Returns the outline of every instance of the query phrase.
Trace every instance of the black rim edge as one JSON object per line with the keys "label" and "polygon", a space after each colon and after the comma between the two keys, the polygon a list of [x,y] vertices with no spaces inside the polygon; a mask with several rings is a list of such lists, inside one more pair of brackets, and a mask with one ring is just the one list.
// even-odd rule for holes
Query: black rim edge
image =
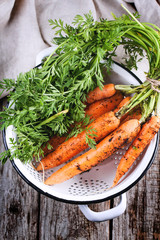
{"label": "black rim edge", "polygon": [[113,61],[115,64],[122,68],[135,78],[140,84],[143,83],[135,74],[125,67],[123,66],[119,63],[115,61]]}
{"label": "black rim edge", "polygon": [[[85,201],[80,201],[67,200],[56,197],[46,192],[45,192],[36,186],[25,177],[18,168],[15,163],[14,160],[10,160],[12,164],[12,165],[17,172],[24,181],[38,192],[52,199],[62,202],[66,203],[82,205],[86,204],[99,203],[110,200],[126,192],[130,189],[137,183],[140,181],[140,180],[145,174],[151,166],[154,160],[158,150],[159,135],[157,133],[155,148],[150,161],[147,166],[139,177],[131,184],[127,187],[125,188],[121,191],[110,196],[99,200]],[[127,71],[129,73],[140,83],[142,83],[142,81],[132,72],[120,64],[115,61],[113,62],[116,64]],[[5,129],[3,129],[2,134],[4,146],[6,150],[8,150],[8,146],[6,140],[6,136]]]}

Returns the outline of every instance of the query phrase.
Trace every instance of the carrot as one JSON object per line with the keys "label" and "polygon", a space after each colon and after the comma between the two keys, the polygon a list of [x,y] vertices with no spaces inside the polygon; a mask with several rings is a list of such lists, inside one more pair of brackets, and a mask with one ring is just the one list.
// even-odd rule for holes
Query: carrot
{"label": "carrot", "polygon": [[[42,165],[43,163],[44,169],[47,169],[52,168],[61,164],[65,162],[73,157],[77,154],[84,150],[88,147],[88,145],[86,141],[86,131],[83,131],[76,136],[69,139],[65,142],[60,145],[54,152],[52,152],[45,157],[41,160],[41,164],[38,165],[37,170],[42,170]],[[93,137],[96,142],[102,139],[111,132],[119,126],[120,122],[120,120],[115,116],[114,112],[108,112],[98,118],[88,125],[88,129],[92,128],[96,130],[95,134],[97,135]]]}
{"label": "carrot", "polygon": [[[66,140],[67,136],[58,136],[54,135],[54,136],[50,138],[50,139],[45,146],[46,147],[41,148],[43,149],[43,154],[46,155],[53,151],[61,144]],[[52,146],[51,150],[50,148],[49,150],[48,145]]]}
{"label": "carrot", "polygon": [[[42,164],[44,165],[44,169],[48,169],[59,165],[66,161],[88,147],[88,145],[86,142],[86,133],[84,132],[79,134],[78,135],[77,137],[73,137],[67,141],[62,143],[61,145],[57,146],[57,150],[55,152],[51,152],[46,156],[42,159],[41,164],[37,168],[38,171],[42,170]],[[119,119],[115,117],[114,113],[116,113],[123,105],[127,103],[127,102],[128,101],[123,99],[118,106],[114,111],[114,112],[109,112],[105,116],[105,114],[98,118],[97,117],[98,120],[91,123],[88,127],[94,128],[98,132],[96,137],[94,138],[96,142],[97,141],[101,140],[103,138],[116,128],[119,125],[120,121]],[[53,142],[51,142],[52,138],[49,143],[51,144],[53,143],[55,148],[56,144],[56,143],[54,139],[53,138]],[[102,128],[106,127],[102,134],[100,133],[102,129]],[[59,143],[61,139],[59,137],[57,142]],[[62,141],[65,140],[66,137],[63,137]],[[109,124],[105,126],[108,120]],[[67,151],[67,154],[64,154],[65,151]],[[72,148],[70,150],[70,146],[71,144]],[[111,119],[108,117],[112,116],[112,118]],[[76,145],[80,147],[77,148]]]}
{"label": "carrot", "polygon": [[112,154],[126,142],[127,142],[132,139],[136,136],[140,129],[140,124],[138,120],[129,120],[116,129],[115,131],[101,141],[97,146],[96,151],[95,149],[91,149],[87,152],[75,159],[68,163],[57,171],[52,174],[45,182],[45,184],[50,185],[61,183],[69,179],[82,172],[87,171],[101,162]]}
{"label": "carrot", "polygon": [[117,91],[115,95],[109,98],[104,99],[99,101],[97,101],[88,106],[85,110],[85,114],[91,116],[90,119],[95,119],[105,113],[109,111],[111,111],[122,101],[123,97],[122,93],[118,91]]}
{"label": "carrot", "polygon": [[87,98],[87,103],[91,104],[92,103],[98,100],[99,100],[113,96],[116,92],[114,84],[107,84],[106,86],[105,84],[102,90],[98,87],[97,87],[92,91],[89,92]]}
{"label": "carrot", "polygon": [[[120,103],[123,98],[123,97],[122,93],[118,91],[115,95],[107,99],[101,100],[94,103],[88,106],[85,110],[85,115],[89,115],[90,117],[90,119],[96,119],[103,114],[107,112],[111,111]],[[52,152],[61,144],[66,140],[67,136],[61,136],[63,137],[57,136],[53,136],[48,142],[44,148],[43,147],[44,155],[50,154],[48,153]],[[47,148],[48,144],[52,146],[52,148],[50,149]],[[116,110],[118,111],[120,108],[120,107]],[[121,106],[123,105],[122,103]]]}
{"label": "carrot", "polygon": [[137,108],[132,111],[124,115],[125,116],[121,118],[121,124],[125,122],[126,121],[130,120],[131,119],[136,119],[140,120],[142,116],[141,109],[142,108]]}
{"label": "carrot", "polygon": [[114,111],[116,113],[124,106],[126,106],[129,102],[131,98],[132,97],[127,96],[129,97],[126,97],[122,100],[121,101]]}
{"label": "carrot", "polygon": [[158,131],[160,127],[160,118],[156,116],[152,116],[142,127],[142,128],[138,135],[129,148],[121,159],[117,169],[115,178],[114,179],[112,187],[113,187],[118,183],[121,178],[129,169],[133,163],[150,142],[154,136]]}

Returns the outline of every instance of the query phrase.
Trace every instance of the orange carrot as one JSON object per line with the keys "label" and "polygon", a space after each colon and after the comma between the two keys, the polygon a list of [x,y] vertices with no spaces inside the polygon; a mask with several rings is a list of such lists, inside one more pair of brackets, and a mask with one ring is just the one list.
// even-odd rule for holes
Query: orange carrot
{"label": "orange carrot", "polygon": [[142,127],[142,128],[138,135],[129,148],[121,159],[116,172],[116,175],[114,179],[112,187],[116,185],[124,174],[126,173],[140,154],[146,147],[147,146],[158,131],[160,127],[160,118],[156,116],[152,116]]}
{"label": "orange carrot", "polygon": [[[43,149],[43,154],[46,155],[53,151],[61,144],[66,140],[67,136],[58,136],[54,135],[54,136],[50,138],[50,139],[45,146],[46,147],[41,148]],[[52,147],[50,150],[48,147],[48,145],[51,145]]]}
{"label": "orange carrot", "polygon": [[[98,101],[97,102],[90,105],[85,109],[85,115],[89,115],[90,117],[90,119],[95,119],[99,117],[103,114],[107,112],[111,111],[120,103],[123,98],[123,97],[122,93],[118,92],[115,95],[107,99]],[[48,143],[43,149],[44,153],[44,155],[46,155],[53,151],[61,144],[66,140],[67,136],[61,136],[63,137],[57,136],[53,136],[48,142]],[[48,149],[47,145],[51,145],[53,147],[50,149]],[[120,107],[116,110],[118,111],[120,108]],[[123,105],[122,103],[121,106]],[[127,99],[126,97],[125,99]]]}
{"label": "orange carrot", "polygon": [[136,119],[140,120],[142,116],[141,109],[142,108],[137,108],[132,111],[124,115],[125,116],[121,118],[121,124],[125,122],[126,121],[130,120],[131,119]]}
{"label": "orange carrot", "polygon": [[124,106],[128,104],[131,98],[132,97],[127,96],[129,97],[124,98],[119,104],[114,111],[116,113]]}
{"label": "orange carrot", "polygon": [[45,184],[50,185],[61,183],[69,179],[82,172],[87,171],[101,162],[112,154],[126,142],[128,142],[129,137],[131,141],[138,133],[140,129],[140,124],[138,120],[129,120],[116,129],[115,131],[101,141],[97,146],[96,151],[95,149],[91,149],[87,152],[75,159],[68,163],[60,169],[52,174],[45,182]]}
{"label": "orange carrot", "polygon": [[114,84],[106,84],[108,85],[104,85],[104,88],[103,86],[102,90],[98,87],[97,87],[92,91],[89,92],[87,98],[87,103],[89,103],[89,104],[94,102],[98,100],[99,100],[113,96],[116,92]]}
{"label": "orange carrot", "polygon": [[118,91],[117,91],[115,95],[109,98],[104,99],[99,101],[97,101],[88,106],[85,110],[85,114],[91,116],[90,119],[95,119],[105,113],[109,111],[111,111],[122,101],[123,97],[122,93]]}
{"label": "orange carrot", "polygon": [[[86,131],[83,131],[76,136],[69,139],[65,142],[60,145],[54,152],[52,152],[42,159],[41,164],[38,165],[37,170],[42,170],[42,165],[43,163],[44,169],[47,169],[52,168],[61,164],[65,162],[73,157],[77,154],[84,150],[88,147],[88,145],[86,141]],[[103,115],[95,120],[90,124],[88,126],[89,129],[92,128],[96,130],[95,134],[97,135],[93,137],[96,142],[102,139],[111,132],[119,126],[120,122],[120,120],[115,116],[114,112],[108,112]]]}

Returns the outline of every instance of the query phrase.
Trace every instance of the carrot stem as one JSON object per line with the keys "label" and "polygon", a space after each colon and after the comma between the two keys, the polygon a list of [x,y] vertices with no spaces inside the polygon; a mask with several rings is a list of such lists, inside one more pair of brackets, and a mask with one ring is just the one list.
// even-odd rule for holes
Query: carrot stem
{"label": "carrot stem", "polygon": [[149,85],[150,83],[147,81],[143,82],[145,83],[136,86],[132,85],[116,85],[115,88],[117,90],[119,90],[123,92],[128,95],[133,94],[131,93],[135,93],[143,89]]}
{"label": "carrot stem", "polygon": [[142,28],[145,28],[134,16],[123,4],[121,4],[122,8],[136,21]]}
{"label": "carrot stem", "polygon": [[160,117],[160,93],[158,93],[157,98],[155,110],[155,115],[159,117]]}
{"label": "carrot stem", "polygon": [[58,113],[53,115],[39,124],[34,128],[38,128],[42,126],[42,125],[46,125],[45,124],[50,122],[55,119],[59,116],[63,114],[65,114],[70,110],[67,109],[65,110],[64,110]]}
{"label": "carrot stem", "polygon": [[148,98],[146,102],[145,100],[141,105],[142,105],[141,109],[142,107],[142,116],[140,120],[141,123],[145,122],[146,120],[151,114],[153,112],[156,100],[156,96],[157,94],[156,92]]}
{"label": "carrot stem", "polygon": [[125,106],[120,109],[116,114],[117,117],[119,118],[131,110],[138,105],[143,101],[149,97],[153,92],[152,88],[151,90],[150,87],[148,87],[144,89],[138,94],[136,93],[131,99],[128,105]]}

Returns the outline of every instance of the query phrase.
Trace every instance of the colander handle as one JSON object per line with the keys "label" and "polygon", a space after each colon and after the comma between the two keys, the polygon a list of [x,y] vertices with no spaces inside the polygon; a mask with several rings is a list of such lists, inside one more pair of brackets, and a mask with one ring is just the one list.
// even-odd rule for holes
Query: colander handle
{"label": "colander handle", "polygon": [[95,212],[91,210],[88,206],[89,205],[79,205],[79,207],[82,212],[86,218],[90,221],[97,222],[101,222],[113,219],[119,216],[124,213],[124,212],[126,208],[126,193],[125,193],[120,196],[120,200],[119,204],[115,207],[111,209],[100,212]]}

